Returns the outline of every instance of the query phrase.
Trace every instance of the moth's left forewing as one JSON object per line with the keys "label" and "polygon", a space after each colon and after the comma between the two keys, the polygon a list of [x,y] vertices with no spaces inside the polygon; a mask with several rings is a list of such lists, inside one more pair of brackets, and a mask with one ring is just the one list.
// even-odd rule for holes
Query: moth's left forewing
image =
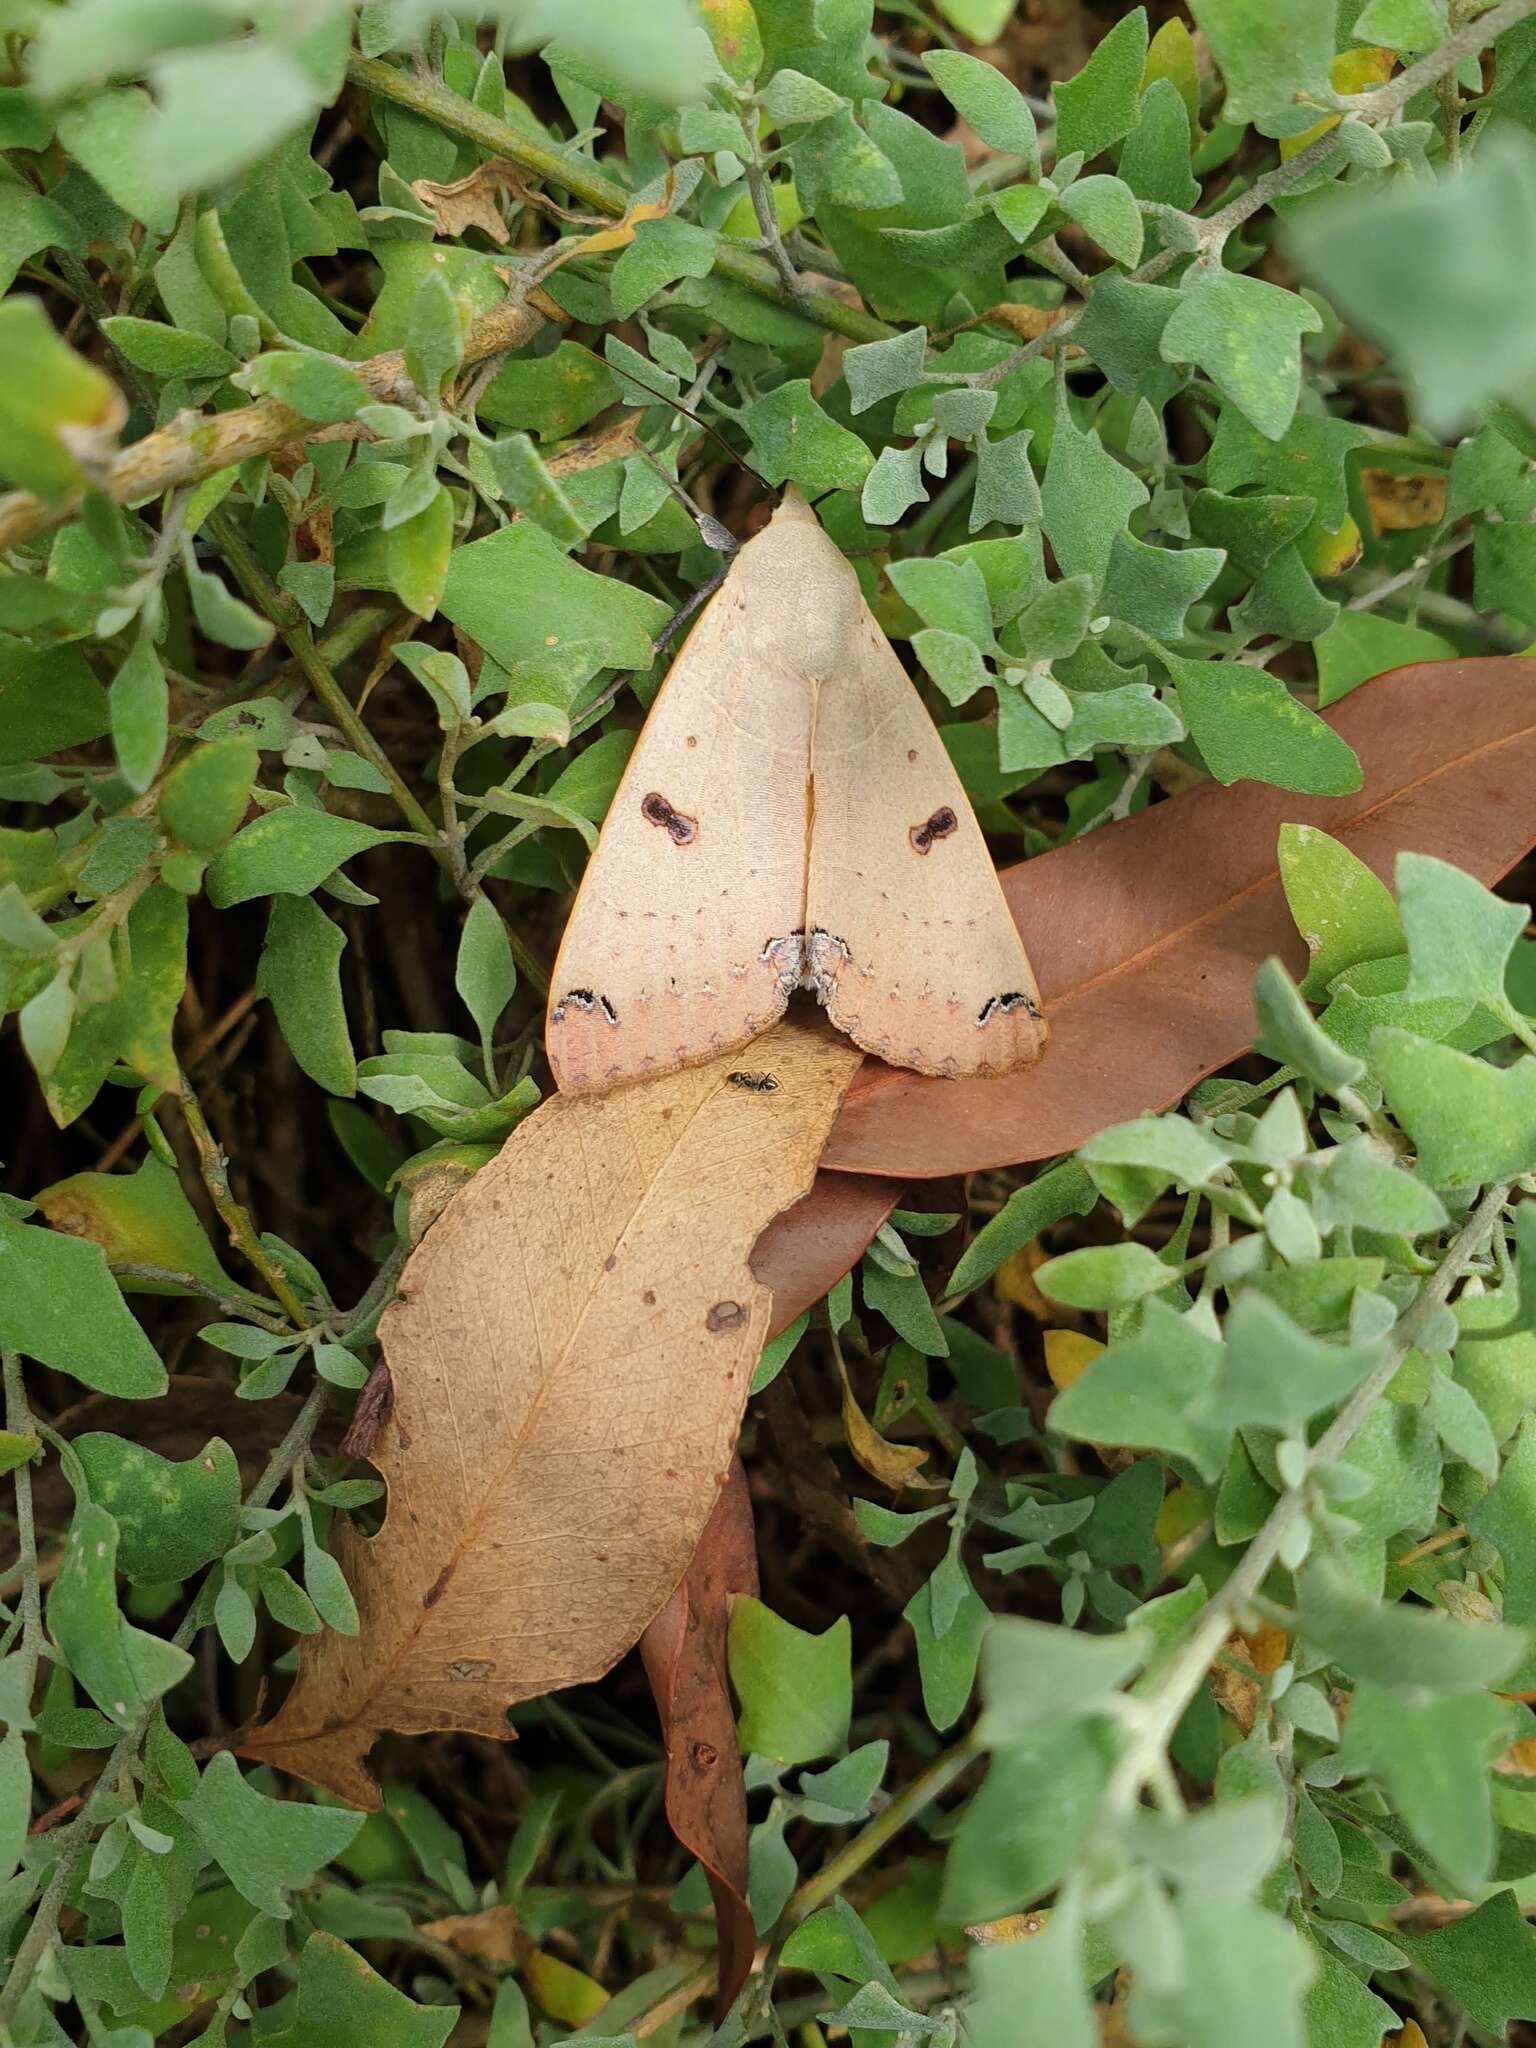
{"label": "moth's left forewing", "polygon": [[862,605],[848,635],[846,657],[818,688],[812,757],[813,803],[807,914],[809,942],[829,1014],[861,1047],[896,1065],[951,1078],[1001,1075],[1033,1063],[1048,1038],[1034,976],[968,797],[908,675],[871,614]]}

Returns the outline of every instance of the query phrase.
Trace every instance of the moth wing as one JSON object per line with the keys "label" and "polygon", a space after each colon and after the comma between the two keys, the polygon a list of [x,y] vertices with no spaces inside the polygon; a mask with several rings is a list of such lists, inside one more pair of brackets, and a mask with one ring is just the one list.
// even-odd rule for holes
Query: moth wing
{"label": "moth wing", "polygon": [[811,697],[804,679],[789,671],[744,599],[740,561],[694,627],[662,685],[614,799],[568,921],[552,979],[545,1046],[557,1084],[564,1092],[601,1089],[698,1062],[750,1040],[779,1017],[799,972],[804,910]]}
{"label": "moth wing", "polygon": [[848,633],[847,660],[820,689],[812,751],[813,810],[807,906],[808,958],[832,1020],[861,1046],[893,1064],[951,1078],[999,1075],[1033,1063],[1047,1042],[1035,979],[968,798],[912,683],[866,606]]}

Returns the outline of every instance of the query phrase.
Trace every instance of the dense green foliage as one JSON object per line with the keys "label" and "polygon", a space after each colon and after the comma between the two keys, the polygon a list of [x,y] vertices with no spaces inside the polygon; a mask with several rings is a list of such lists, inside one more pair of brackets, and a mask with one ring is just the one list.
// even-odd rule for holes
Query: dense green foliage
{"label": "dense green foliage", "polygon": [[[1357,790],[1362,765],[1319,712],[1400,662],[1517,649],[1536,629],[1536,0],[1197,0],[1071,16],[1052,93],[1008,1],[508,0],[490,30],[420,6],[9,5],[0,131],[0,800],[0,982],[22,1179],[0,1202],[0,1330],[17,1550],[0,1645],[0,2036],[19,2043],[259,2040],[292,2048],[700,2040],[708,1900],[658,1826],[659,1750],[633,1689],[518,1709],[526,1764],[480,1765],[502,1804],[450,1795],[470,1747],[423,1791],[406,1745],[382,1757],[388,1813],[363,1820],[233,1759],[229,1731],[302,1636],[358,1625],[326,1529],[378,1497],[336,1447],[405,1253],[412,1192],[473,1173],[538,1102],[539,1007],[562,913],[665,664],[652,645],[720,564],[719,532],[789,481],[811,496],[913,670],[1000,858],[1032,856],[1207,776],[1322,797]],[[1512,1748],[1536,1734],[1536,1265],[1536,987],[1524,914],[1441,860],[1405,854],[1393,892],[1315,829],[1281,841],[1287,896],[1315,955],[1301,990],[1272,962],[1256,982],[1258,1060],[1036,1175],[988,1176],[989,1221],[954,1265],[949,1219],[905,1210],[757,1374],[801,1428],[760,1452],[769,1605],[738,1604],[731,1645],[754,1816],[752,1906],[772,1959],[719,2037],[1089,2048],[1106,2007],[1148,2047],[1370,2048],[1411,2014],[1433,2043],[1490,2039],[1536,2012],[1536,1805]],[[783,1447],[887,1457],[875,1430],[927,1451],[929,1491],[843,1504]],[[522,1947],[475,1955],[429,1924],[515,1905]],[[273,1056],[236,1101],[215,1055],[256,1006]],[[277,1141],[315,1175],[301,1198],[260,1157]],[[259,1220],[291,1195],[299,1245]]]}

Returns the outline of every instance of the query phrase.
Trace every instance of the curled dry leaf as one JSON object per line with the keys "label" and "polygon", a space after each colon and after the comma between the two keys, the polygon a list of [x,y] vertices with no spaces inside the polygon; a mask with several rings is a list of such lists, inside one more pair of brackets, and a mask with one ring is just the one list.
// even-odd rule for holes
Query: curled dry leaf
{"label": "curled dry leaf", "polygon": [[640,1639],[641,1653],[657,1704],[666,1754],[666,1815],[674,1836],[703,1866],[713,1900],[717,1930],[716,2025],[723,2019],[751,1971],[755,1945],[754,1921],[747,1901],[748,1849],[744,1780],[728,1683],[727,1634],[731,1596],[758,1592],[758,1580],[752,1514],[745,1473],[735,1460],[684,1579]]}
{"label": "curled dry leaf", "polygon": [[358,1603],[361,1633],[306,1641],[295,1686],[276,1718],[250,1735],[242,1751],[368,1807],[379,1801],[362,1761],[379,1731],[463,1730],[506,1739],[508,1705],[602,1675],[636,1640],[685,1574],[728,1469],[749,1381],[769,1325],[772,1295],[747,1262],[764,1224],[804,1192],[858,1055],[817,1020],[792,1021],[763,1038],[755,1057],[780,1083],[771,1093],[730,1086],[733,1057],[600,1098],[552,1098],[516,1130],[499,1156],[458,1194],[412,1255],[379,1334],[394,1383],[392,1411],[380,1431],[374,1459],[390,1488],[386,1523],[371,1540],[345,1526],[337,1550]]}
{"label": "curled dry leaf", "polygon": [[1286,822],[1312,823],[1340,839],[1389,883],[1399,850],[1437,854],[1491,884],[1536,843],[1536,661],[1504,658],[1435,662],[1407,667],[1357,690],[1327,713],[1328,721],[1355,748],[1366,774],[1362,791],[1339,799],[1308,799],[1253,782],[1223,789],[1211,783],[1008,871],[1003,884],[1036,970],[1052,1034],[1038,1065],[1003,1079],[938,1082],[868,1061],[849,1092],[822,1163],[846,1172],[921,1177],[1032,1161],[1071,1152],[1101,1128],[1175,1103],[1200,1079],[1240,1055],[1253,1040],[1252,978],[1268,954],[1279,954],[1299,975],[1305,955],[1287,908],[1276,864],[1277,831]]}

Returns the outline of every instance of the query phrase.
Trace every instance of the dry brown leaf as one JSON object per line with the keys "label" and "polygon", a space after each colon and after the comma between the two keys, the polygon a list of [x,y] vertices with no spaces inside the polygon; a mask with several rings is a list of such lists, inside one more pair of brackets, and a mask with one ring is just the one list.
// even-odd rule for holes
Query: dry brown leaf
{"label": "dry brown leaf", "polygon": [[420,1932],[452,1947],[463,1955],[508,1966],[517,1961],[519,1937],[526,1945],[527,1937],[522,1935],[517,1908],[511,1905],[495,1905],[472,1914],[453,1915],[421,1925]]}
{"label": "dry brown leaf", "polygon": [[769,1325],[772,1295],[747,1262],[765,1223],[801,1195],[859,1054],[817,1020],[794,1020],[765,1035],[753,1055],[780,1083],[768,1093],[732,1085],[733,1057],[598,1098],[551,1097],[453,1201],[413,1254],[379,1333],[393,1381],[393,1404],[374,1455],[391,1493],[385,1527],[371,1540],[344,1526],[337,1550],[359,1605],[360,1634],[306,1640],[295,1686],[277,1716],[247,1739],[243,1752],[369,1807],[379,1798],[361,1763],[379,1731],[458,1729],[506,1739],[508,1705],[602,1675],[637,1639],[685,1574],[727,1472],[748,1384]]}
{"label": "dry brown leaf", "polygon": [[769,1224],[751,1256],[753,1273],[773,1290],[774,1304],[769,1335],[778,1335],[854,1266],[903,1193],[901,1181],[818,1171],[810,1193]]}
{"label": "dry brown leaf", "polygon": [[685,1578],[641,1638],[640,1648],[661,1720],[666,1757],[666,1813],[673,1835],[703,1866],[715,1909],[718,1955],[714,2020],[720,2025],[752,1969],[755,1947],[755,1925],[748,1901],[748,1838],[744,1778],[728,1681],[727,1636],[730,1597],[738,1593],[757,1595],[758,1583],[752,1512],[745,1473],[737,1460],[721,1493]]}
{"label": "dry brown leaf", "polygon": [[411,182],[411,191],[433,215],[439,234],[449,239],[460,238],[469,227],[479,228],[500,247],[509,241],[509,229],[497,203],[497,195],[505,190],[523,196],[523,179],[515,168],[503,159],[491,158],[461,179],[445,184],[422,178]]}
{"label": "dry brown leaf", "polygon": [[[1066,319],[1079,308],[1065,306],[1048,309],[1010,302],[995,305],[954,331],[961,332],[980,326],[1000,327],[1026,341],[1036,340]],[[1069,343],[1066,351],[1067,357],[1080,357],[1083,352],[1077,345]]]}
{"label": "dry brown leaf", "polygon": [[1363,790],[1337,800],[1303,797],[1251,782],[1224,789],[1211,783],[1007,871],[1003,885],[1039,980],[1052,1039],[1036,1067],[1000,1080],[938,1082],[868,1061],[848,1095],[822,1163],[844,1171],[919,1178],[1047,1158],[1072,1151],[1106,1125],[1169,1106],[1252,1044],[1252,976],[1270,953],[1303,972],[1306,954],[1288,912],[1276,865],[1277,829],[1285,822],[1309,823],[1333,834],[1390,883],[1396,855],[1402,848],[1441,855],[1488,884],[1502,876],[1536,841],[1536,660],[1491,657],[1414,665],[1360,687],[1325,715],[1361,758]]}
{"label": "dry brown leaf", "polygon": [[995,1920],[969,1924],[964,1931],[969,1938],[980,1945],[1013,1945],[1035,1937],[1044,1932],[1051,1918],[1048,1911],[1037,1911],[1011,1914]]}

